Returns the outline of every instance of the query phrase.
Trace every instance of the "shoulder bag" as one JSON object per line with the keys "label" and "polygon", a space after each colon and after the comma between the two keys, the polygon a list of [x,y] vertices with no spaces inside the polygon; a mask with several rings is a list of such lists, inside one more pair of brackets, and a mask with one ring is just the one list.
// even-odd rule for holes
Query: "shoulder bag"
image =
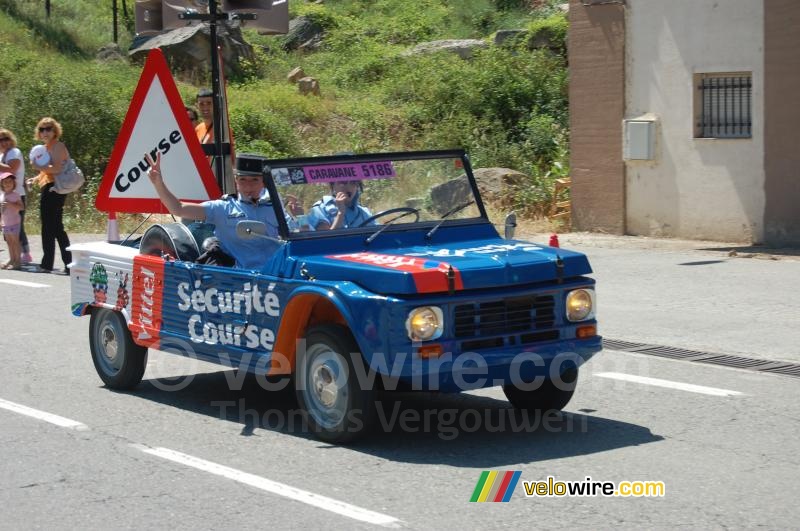
{"label": "shoulder bag", "polygon": [[60,173],[55,176],[53,191],[60,194],[66,194],[77,191],[85,182],[85,178],[82,171],[80,169],[71,158],[69,158],[62,169]]}

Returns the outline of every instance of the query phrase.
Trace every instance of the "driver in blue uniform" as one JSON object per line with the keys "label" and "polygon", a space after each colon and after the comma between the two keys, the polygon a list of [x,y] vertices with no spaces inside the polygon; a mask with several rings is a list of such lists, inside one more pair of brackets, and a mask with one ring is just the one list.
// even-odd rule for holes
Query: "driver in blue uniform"
{"label": "driver in blue uniform", "polygon": [[225,266],[234,266],[245,269],[260,270],[278,247],[278,242],[261,238],[243,239],[236,235],[236,226],[240,221],[247,220],[259,221],[266,224],[266,235],[274,238],[278,237],[278,225],[274,209],[260,173],[235,171],[235,182],[237,194],[229,194],[219,199],[207,201],[198,204],[180,201],[165,185],[160,170],[160,151],[154,161],[148,153],[146,157],[150,167],[147,173],[161,201],[171,214],[178,217],[204,221],[215,225],[214,232],[222,252],[213,255],[213,259],[203,263]]}
{"label": "driver in blue uniform", "polygon": [[[360,180],[352,180],[350,181],[338,181],[331,184],[331,195],[327,195],[313,205],[308,216],[309,224],[313,230],[322,230],[358,227],[372,216],[369,209],[359,204],[359,199],[363,188]],[[366,226],[372,226],[377,225],[376,221],[372,220]]]}

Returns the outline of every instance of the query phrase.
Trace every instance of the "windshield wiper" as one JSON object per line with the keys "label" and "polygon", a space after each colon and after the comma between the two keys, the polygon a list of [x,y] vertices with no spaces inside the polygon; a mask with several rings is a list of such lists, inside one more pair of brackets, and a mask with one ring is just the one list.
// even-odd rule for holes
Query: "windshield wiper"
{"label": "windshield wiper", "polygon": [[400,219],[413,214],[418,214],[419,209],[411,209],[393,218],[385,224],[380,226],[378,230],[366,238],[365,244],[369,244],[381,233],[395,222]]}
{"label": "windshield wiper", "polygon": [[443,215],[440,220],[425,236],[425,240],[430,240],[435,233],[448,217],[452,215],[461,211],[476,202],[473,199],[468,202],[460,205],[450,210]]}

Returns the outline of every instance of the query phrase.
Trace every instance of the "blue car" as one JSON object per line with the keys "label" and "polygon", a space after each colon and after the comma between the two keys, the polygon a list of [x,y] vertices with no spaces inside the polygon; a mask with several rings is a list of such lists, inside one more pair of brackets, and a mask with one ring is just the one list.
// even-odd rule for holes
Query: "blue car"
{"label": "blue car", "polygon": [[456,392],[500,385],[514,407],[535,411],[561,410],[573,395],[580,365],[602,349],[595,316],[595,291],[589,263],[584,254],[513,239],[513,221],[508,221],[504,239],[491,223],[466,153],[458,150],[268,160],[254,155],[239,155],[236,167],[264,174],[276,225],[234,219],[236,237],[268,244],[257,270],[197,263],[213,226],[154,225],[135,241],[73,245],[72,308],[75,315],[91,314],[89,335],[93,362],[101,379],[112,389],[130,389],[142,381],[148,349],[164,350],[234,367],[262,376],[290,376],[310,430],[322,440],[340,443],[355,440],[375,422],[375,393],[397,390]]}

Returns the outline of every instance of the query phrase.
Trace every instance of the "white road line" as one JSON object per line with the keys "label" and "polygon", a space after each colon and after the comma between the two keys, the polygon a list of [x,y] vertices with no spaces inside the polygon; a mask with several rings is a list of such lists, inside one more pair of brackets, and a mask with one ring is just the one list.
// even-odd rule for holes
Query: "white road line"
{"label": "white road line", "polygon": [[715,396],[733,396],[742,395],[742,393],[737,391],[702,386],[660,379],[632,375],[623,373],[609,372],[595,374],[594,376],[619,380],[642,384],[674,389]]}
{"label": "white road line", "polygon": [[50,285],[46,284],[37,283],[17,280],[7,279],[0,279],[0,283],[16,285],[27,287],[36,288],[44,288],[51,287]]}
{"label": "white road line", "polygon": [[398,519],[381,513],[375,512],[317,494],[299,489],[277,482],[185,454],[163,447],[154,448],[133,444],[132,446],[148,454],[156,456],[200,470],[223,477],[281,496],[328,511],[356,520],[385,527],[394,528],[401,527],[402,522]]}
{"label": "white road line", "polygon": [[0,399],[0,407],[7,410],[44,421],[62,427],[82,431],[90,429],[84,424],[64,417],[38,410],[16,403]]}

